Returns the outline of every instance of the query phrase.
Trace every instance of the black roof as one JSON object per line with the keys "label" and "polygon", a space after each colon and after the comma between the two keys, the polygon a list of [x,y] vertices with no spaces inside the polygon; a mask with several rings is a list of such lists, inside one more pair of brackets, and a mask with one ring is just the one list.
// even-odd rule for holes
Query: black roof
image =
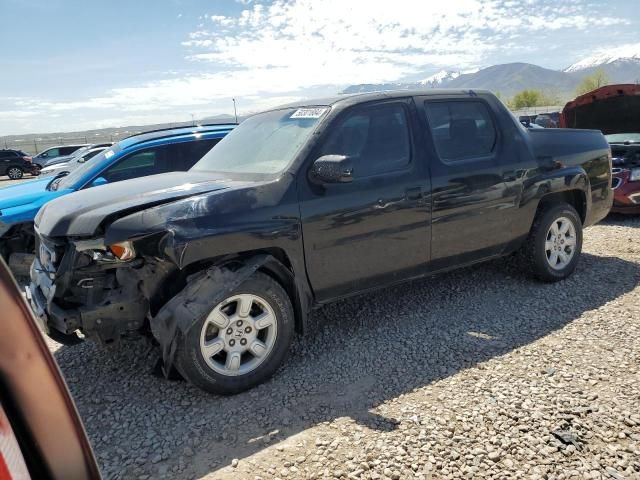
{"label": "black roof", "polygon": [[275,109],[317,106],[333,106],[339,104],[342,106],[354,105],[371,101],[396,98],[402,98],[414,96],[444,96],[457,95],[474,96],[480,94],[486,94],[491,93],[487,90],[449,89],[437,89],[427,88],[429,89],[395,90],[347,94],[333,96],[315,99],[306,99],[280,106]]}

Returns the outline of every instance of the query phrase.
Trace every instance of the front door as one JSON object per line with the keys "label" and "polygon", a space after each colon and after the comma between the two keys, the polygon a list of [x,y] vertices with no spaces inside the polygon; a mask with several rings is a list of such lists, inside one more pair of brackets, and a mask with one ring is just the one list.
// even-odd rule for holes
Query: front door
{"label": "front door", "polygon": [[318,185],[312,184],[305,173],[300,175],[298,182],[306,264],[309,279],[318,301],[324,301],[416,275],[424,271],[429,260],[430,188],[420,129],[412,128],[416,123],[417,115],[413,101],[402,99],[350,108],[334,121],[310,162],[324,154],[346,155],[353,159],[353,179],[351,183]]}

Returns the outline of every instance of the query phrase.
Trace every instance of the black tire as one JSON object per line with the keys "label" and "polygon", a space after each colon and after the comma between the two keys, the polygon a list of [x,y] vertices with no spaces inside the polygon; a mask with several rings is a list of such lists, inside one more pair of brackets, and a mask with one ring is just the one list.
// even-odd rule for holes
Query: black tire
{"label": "black tire", "polygon": [[7,170],[7,176],[12,180],[17,180],[22,178],[24,174],[23,170],[19,167],[9,167]]}
{"label": "black tire", "polygon": [[[200,337],[207,315],[197,321],[187,334],[182,336],[178,340],[175,365],[179,373],[187,380],[196,386],[211,393],[226,395],[235,394],[249,389],[265,381],[272,376],[282,363],[287,355],[294,333],[294,316],[292,304],[286,292],[279,283],[269,276],[257,271],[237,288],[225,295],[225,299],[241,294],[251,294],[256,295],[267,301],[275,314],[277,326],[277,333],[273,347],[266,358],[253,370],[243,375],[230,376],[224,375],[212,369],[205,360],[200,348]],[[210,306],[209,312],[216,307],[218,303]]]}
{"label": "black tire", "polygon": [[[520,252],[520,256],[526,270],[539,280],[546,282],[555,282],[566,278],[573,273],[578,263],[581,252],[583,239],[582,222],[574,207],[565,203],[554,205],[542,206],[537,213],[528,237]],[[575,247],[573,255],[567,265],[561,268],[553,268],[548,258],[545,245],[549,231],[553,223],[563,217],[570,220],[575,229]]]}

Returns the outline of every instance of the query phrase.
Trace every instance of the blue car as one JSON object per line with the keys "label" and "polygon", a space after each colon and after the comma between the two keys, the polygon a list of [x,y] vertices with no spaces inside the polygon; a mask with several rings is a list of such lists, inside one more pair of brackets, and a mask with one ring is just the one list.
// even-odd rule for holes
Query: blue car
{"label": "blue car", "polygon": [[178,128],[152,131],[126,138],[69,172],[63,171],[56,175],[0,189],[0,254],[12,264],[10,257],[13,253],[32,254],[35,248],[35,238],[33,228],[33,219],[40,208],[49,201],[76,191],[104,184],[140,177],[174,171],[185,171],[189,169],[236,126],[234,124],[221,124]]}

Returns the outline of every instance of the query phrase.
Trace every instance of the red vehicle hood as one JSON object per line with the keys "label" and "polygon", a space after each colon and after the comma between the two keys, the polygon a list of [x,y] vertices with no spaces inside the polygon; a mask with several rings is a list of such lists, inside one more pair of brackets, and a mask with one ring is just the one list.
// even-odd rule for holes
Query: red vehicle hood
{"label": "red vehicle hood", "polygon": [[602,87],[580,96],[566,104],[561,114],[560,125],[564,128],[597,129],[606,134],[634,132],[640,132],[640,85],[632,84],[621,84]]}

